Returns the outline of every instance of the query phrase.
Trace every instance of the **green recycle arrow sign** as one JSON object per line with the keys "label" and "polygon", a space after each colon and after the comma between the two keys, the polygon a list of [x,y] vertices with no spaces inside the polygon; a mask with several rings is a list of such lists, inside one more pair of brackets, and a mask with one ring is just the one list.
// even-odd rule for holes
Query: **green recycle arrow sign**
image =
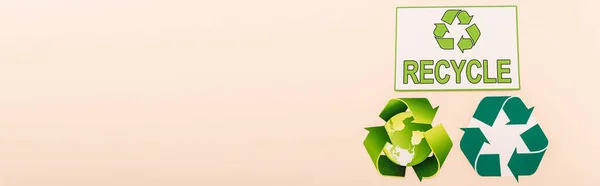
{"label": "green recycle arrow sign", "polygon": [[463,54],[465,50],[469,50],[473,48],[479,39],[481,35],[480,31],[476,24],[470,24],[474,16],[469,14],[467,11],[463,10],[454,9],[450,9],[443,14],[441,19],[442,23],[434,23],[435,27],[433,32],[435,37],[436,41],[441,49],[446,50],[454,50],[455,43],[454,38],[449,38],[445,37],[446,33],[450,33],[447,27],[451,25],[458,19],[458,25],[470,25],[465,29],[468,36],[469,37],[461,36],[456,45]]}
{"label": "green recycle arrow sign", "polygon": [[382,119],[386,122],[384,126],[378,126],[366,128],[369,132],[364,142],[364,145],[372,162],[379,173],[383,175],[405,177],[406,166],[412,167],[419,179],[427,178],[435,176],[440,169],[452,147],[452,143],[445,129],[441,124],[434,126],[431,125],[438,108],[433,108],[427,98],[397,98],[389,101],[379,116]]}
{"label": "green recycle arrow sign", "polygon": [[[534,123],[532,114],[533,108],[528,108],[519,97],[499,96],[485,97],[480,103],[473,116],[474,120],[470,123],[470,127],[462,128],[464,134],[460,143],[460,148],[471,165],[480,176],[514,176],[518,182],[520,176],[529,176],[535,173],[546,151],[548,144],[548,140],[538,123]],[[510,159],[502,165],[501,161],[500,154],[490,153],[482,153],[482,147],[485,145],[495,145],[493,141],[488,140],[482,129],[489,132],[494,132],[496,125],[504,125],[504,127],[521,127],[514,134],[523,141],[527,149],[525,152],[517,152],[516,146],[510,155]],[[471,126],[473,122],[483,123],[479,126]],[[502,171],[502,166],[507,167],[510,172]],[[503,140],[501,137],[494,140]]]}

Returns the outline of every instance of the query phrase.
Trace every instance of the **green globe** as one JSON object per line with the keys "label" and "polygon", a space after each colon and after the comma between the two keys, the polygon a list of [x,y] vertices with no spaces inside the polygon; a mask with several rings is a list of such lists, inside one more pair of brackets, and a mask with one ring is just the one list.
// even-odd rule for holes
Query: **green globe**
{"label": "green globe", "polygon": [[431,150],[427,142],[424,137],[424,133],[433,126],[426,124],[411,123],[414,119],[412,113],[408,112],[402,112],[390,118],[384,126],[391,140],[391,144],[387,143],[383,150],[385,155],[393,162],[402,166],[413,166],[422,162],[431,154]]}

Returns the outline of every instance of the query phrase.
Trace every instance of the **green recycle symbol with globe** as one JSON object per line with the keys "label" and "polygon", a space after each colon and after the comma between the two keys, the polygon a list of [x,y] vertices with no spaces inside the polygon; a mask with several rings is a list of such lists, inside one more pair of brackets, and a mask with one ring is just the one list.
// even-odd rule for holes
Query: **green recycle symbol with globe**
{"label": "green recycle symbol with globe", "polygon": [[532,114],[533,108],[528,108],[519,97],[499,96],[490,96],[483,99],[479,104],[468,127],[462,128],[464,134],[460,142],[460,148],[471,165],[480,176],[513,176],[518,181],[520,176],[526,176],[533,175],[536,171],[546,151],[548,144],[548,139],[535,119]]}
{"label": "green recycle symbol with globe", "polygon": [[369,127],[365,129],[369,131],[364,143],[364,145],[373,163],[380,174],[388,176],[396,176],[405,177],[406,167],[411,166],[420,180],[431,177],[437,174],[448,155],[452,146],[452,142],[443,126],[441,124],[434,126],[431,124],[437,111],[438,107],[433,108],[427,98],[397,98],[389,101],[379,116],[382,119],[387,122],[382,126]]}
{"label": "green recycle symbol with globe", "polygon": [[470,15],[467,11],[463,10],[451,9],[445,12],[440,20],[444,23],[435,23],[435,28],[433,32],[436,40],[440,48],[444,50],[454,50],[454,45],[455,43],[454,38],[449,38],[445,37],[446,33],[449,33],[448,26],[452,25],[458,19],[458,25],[471,25],[465,28],[466,32],[468,35],[468,37],[462,36],[456,44],[460,51],[464,53],[464,51],[472,49],[479,39],[481,35],[480,31],[476,24],[472,24],[471,23],[474,16]]}

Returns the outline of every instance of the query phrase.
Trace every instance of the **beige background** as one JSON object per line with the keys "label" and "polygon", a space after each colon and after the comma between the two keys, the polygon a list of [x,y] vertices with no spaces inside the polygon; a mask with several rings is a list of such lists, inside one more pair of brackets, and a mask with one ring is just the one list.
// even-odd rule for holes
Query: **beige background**
{"label": "beige background", "polygon": [[[486,95],[519,95],[528,105],[536,107],[534,114],[551,141],[548,151],[537,173],[521,179],[520,185],[598,185],[597,169],[599,141],[597,72],[600,46],[599,3],[594,0],[546,1],[465,1],[321,0],[286,1],[278,0],[197,1],[167,0],[111,0],[93,1],[71,0],[5,0],[0,3],[0,185],[5,186],[208,185],[223,186],[246,185],[264,186],[299,185],[406,185],[419,183],[412,170],[405,179],[378,176],[362,145],[366,132],[363,127],[382,124],[377,115],[388,99],[396,97],[428,97],[435,105],[441,105],[436,121],[443,122],[456,145],[437,178],[425,180],[421,185],[516,185],[514,178],[480,178],[470,167],[457,145],[462,133],[458,128],[466,126],[479,100]],[[402,93],[393,91],[394,18],[396,5],[488,5],[494,3],[517,4],[519,9],[522,90],[518,91],[434,92],[418,92]]]}

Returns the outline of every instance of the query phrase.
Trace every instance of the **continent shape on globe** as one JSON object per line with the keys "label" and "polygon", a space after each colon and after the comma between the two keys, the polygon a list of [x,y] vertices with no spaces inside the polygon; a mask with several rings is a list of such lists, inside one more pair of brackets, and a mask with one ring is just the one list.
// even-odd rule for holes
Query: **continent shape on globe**
{"label": "continent shape on globe", "polygon": [[386,144],[383,150],[385,155],[393,162],[402,166],[414,166],[424,161],[429,155],[431,151],[427,142],[424,138],[424,133],[433,126],[425,124],[411,123],[414,119],[412,113],[408,112],[402,112],[389,119],[384,126],[390,138],[391,143]]}

